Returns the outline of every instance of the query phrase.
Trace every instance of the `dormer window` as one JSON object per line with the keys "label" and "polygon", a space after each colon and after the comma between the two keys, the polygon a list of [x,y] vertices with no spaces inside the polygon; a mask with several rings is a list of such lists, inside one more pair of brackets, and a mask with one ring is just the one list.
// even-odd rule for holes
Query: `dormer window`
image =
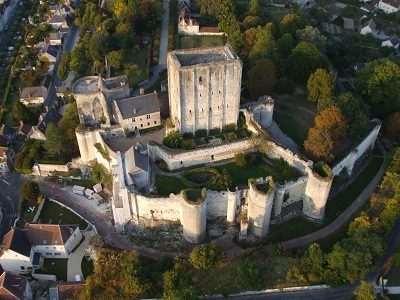
{"label": "dormer window", "polygon": [[137,112],[136,108],[133,108],[133,114],[136,114]]}

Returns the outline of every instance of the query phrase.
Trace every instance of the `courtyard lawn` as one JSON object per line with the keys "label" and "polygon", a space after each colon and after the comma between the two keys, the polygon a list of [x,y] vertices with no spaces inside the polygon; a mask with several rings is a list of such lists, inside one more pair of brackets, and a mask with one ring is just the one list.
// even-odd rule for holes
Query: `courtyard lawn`
{"label": "courtyard lawn", "polygon": [[67,184],[71,186],[76,185],[82,186],[89,189],[93,189],[93,187],[96,183],[91,180],[79,179],[72,179],[71,181],[67,181]]}
{"label": "courtyard lawn", "polygon": [[275,103],[273,119],[280,127],[282,131],[286,134],[302,149],[304,141],[307,137],[308,131],[314,124],[314,118],[316,114],[317,104],[307,100],[305,94],[300,88],[296,88],[295,92],[291,95],[279,95],[275,97]]}
{"label": "courtyard lawn", "polygon": [[171,176],[157,175],[156,178],[158,193],[158,195],[163,196],[168,196],[171,194],[169,193],[179,194],[182,190],[187,189],[187,187],[182,181],[179,177]]}
{"label": "courtyard lawn", "polygon": [[40,214],[39,219],[43,223],[49,223],[50,219],[52,224],[59,224],[61,221],[61,224],[78,224],[81,231],[82,230],[86,229],[88,224],[82,219],[77,215],[66,208],[64,208],[56,203],[48,200],[46,202],[43,206],[42,210]]}
{"label": "courtyard lawn", "polygon": [[221,46],[225,45],[226,41],[226,38],[222,36],[179,36],[179,49],[197,48],[210,47]]}
{"label": "courtyard lawn", "polygon": [[[27,204],[22,215],[20,215],[19,219],[16,225],[17,225],[18,228],[25,228],[26,223],[31,223],[37,211],[38,204],[34,205]],[[35,208],[33,212],[27,210],[31,207],[34,206]],[[43,199],[42,201],[44,201]]]}
{"label": "courtyard lawn", "polygon": [[68,259],[66,258],[45,258],[43,263],[43,267],[39,270],[36,271],[36,273],[54,275],[56,276],[57,280],[63,280],[65,283],[67,280],[67,265]]}
{"label": "courtyard lawn", "polygon": [[[130,87],[134,87],[135,86],[149,77],[149,67],[147,59],[147,48],[141,48],[138,50],[127,50],[125,54],[125,59],[123,65],[123,69],[117,70],[113,70],[113,76],[127,75]],[[131,68],[127,68],[130,64]]]}
{"label": "courtyard lawn", "polygon": [[235,186],[240,185],[248,185],[248,179],[261,177],[272,176],[275,181],[281,181],[285,178],[278,172],[269,166],[264,162],[262,162],[257,166],[241,167],[232,162],[227,164],[217,166],[214,168],[220,171],[225,169],[229,172],[233,180]]}
{"label": "courtyard lawn", "polygon": [[[318,224],[310,222],[300,217],[295,218],[282,224],[274,225],[270,225],[270,232],[267,238],[267,243],[276,243],[307,235],[320,229],[330,224],[343,212],[349,207],[369,183],[374,177],[383,163],[383,158],[375,157],[363,173],[342,193],[333,199],[328,201],[326,208],[325,220],[322,224]],[[350,220],[333,234],[323,239],[319,242],[324,249],[329,249],[339,240],[346,236],[348,226],[350,222]]]}

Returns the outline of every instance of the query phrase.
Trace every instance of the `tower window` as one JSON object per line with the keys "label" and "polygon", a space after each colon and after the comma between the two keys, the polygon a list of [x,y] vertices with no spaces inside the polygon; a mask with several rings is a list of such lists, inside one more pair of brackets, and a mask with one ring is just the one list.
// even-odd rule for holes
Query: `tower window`
{"label": "tower window", "polygon": [[200,98],[202,94],[200,92]]}
{"label": "tower window", "polygon": [[210,106],[209,110],[211,111],[212,109]]}
{"label": "tower window", "polygon": [[191,109],[190,111],[189,109],[190,115],[192,113]]}
{"label": "tower window", "polygon": [[147,119],[150,119],[151,118],[150,114],[147,114]]}
{"label": "tower window", "polygon": [[203,82],[202,81],[202,76],[200,76],[199,79],[199,83]]}

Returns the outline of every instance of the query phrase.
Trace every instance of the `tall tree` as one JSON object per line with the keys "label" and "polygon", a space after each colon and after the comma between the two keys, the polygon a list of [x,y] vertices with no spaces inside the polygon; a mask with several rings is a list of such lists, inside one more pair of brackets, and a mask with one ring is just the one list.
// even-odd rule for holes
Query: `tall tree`
{"label": "tall tree", "polygon": [[116,69],[120,69],[122,65],[124,57],[124,51],[122,50],[118,50],[120,51],[111,51],[107,56],[110,62],[111,67],[115,68]]}
{"label": "tall tree", "polygon": [[217,1],[211,0],[200,0],[198,1],[200,8],[200,12],[202,15],[206,15],[216,17],[217,15],[219,6]]}
{"label": "tall tree", "polygon": [[104,61],[105,56],[103,55],[108,52],[109,48],[108,40],[106,36],[99,31],[96,31],[92,36],[90,40],[89,49],[90,55],[93,60],[93,61],[97,61],[100,62]]}
{"label": "tall tree", "polygon": [[23,200],[31,202],[36,203],[40,194],[40,192],[38,184],[35,182],[30,180],[26,180],[21,187],[20,192],[21,196]]}
{"label": "tall tree", "polygon": [[26,87],[30,87],[39,85],[40,79],[40,74],[36,72],[35,71],[33,68],[31,68],[27,70],[21,72],[20,77],[21,80]]}
{"label": "tall tree", "polygon": [[393,141],[395,141],[400,142],[400,111],[398,111],[387,118],[384,123],[385,134],[387,138]]}
{"label": "tall tree", "polygon": [[371,283],[366,282],[362,280],[360,284],[353,293],[356,297],[357,300],[375,300],[376,298],[376,296],[373,290],[373,284]]}
{"label": "tall tree", "polygon": [[226,32],[227,32],[229,27],[231,23],[232,17],[234,17],[234,4],[232,0],[221,0],[218,7],[218,11],[217,15],[218,21],[218,26],[221,31]]}
{"label": "tall tree", "polygon": [[319,114],[315,118],[315,128],[318,130],[323,130],[325,129],[329,131],[332,139],[333,143],[337,143],[341,139],[346,136],[347,131],[348,127],[347,121],[343,115],[339,107],[333,106],[324,110]]}
{"label": "tall tree", "polygon": [[19,101],[16,101],[13,105],[12,111],[11,115],[14,122],[17,123],[20,121],[27,122],[29,122],[31,118],[31,114],[30,112],[24,104]]}
{"label": "tall tree", "polygon": [[400,110],[400,93],[397,92],[400,88],[400,67],[387,59],[380,59],[371,62],[364,68],[355,82],[356,86],[360,91],[371,108],[372,117],[384,118],[395,112]]}
{"label": "tall tree", "polygon": [[282,37],[285,34],[289,34],[293,36],[296,32],[297,28],[298,30],[296,23],[296,16],[293,14],[288,14],[287,16],[286,14],[279,24],[279,32]]}
{"label": "tall tree", "polygon": [[322,56],[318,50],[314,45],[307,42],[301,42],[292,50],[292,54],[289,56],[287,66],[289,76],[296,81],[300,83],[306,83],[311,74],[315,72],[319,68],[324,69],[328,67],[328,63],[325,57]]}
{"label": "tall tree", "polygon": [[250,3],[249,14],[253,16],[257,16],[262,18],[264,15],[262,8],[261,8],[259,0],[251,0]]}
{"label": "tall tree", "polygon": [[284,58],[286,58],[291,54],[292,50],[294,47],[294,40],[292,36],[290,34],[286,33],[279,39],[278,43],[279,47],[279,51],[280,55]]}
{"label": "tall tree", "polygon": [[267,59],[262,59],[257,61],[255,66],[248,72],[248,77],[247,86],[249,91],[252,98],[255,99],[263,95],[271,94],[276,83],[275,66],[271,60]]}
{"label": "tall tree", "polygon": [[59,129],[56,123],[50,122],[47,126],[46,133],[45,131],[46,140],[44,146],[44,147],[51,156],[55,156],[60,155],[64,147],[63,142],[64,142],[64,138],[61,131]]}
{"label": "tall tree", "polygon": [[308,95],[308,100],[314,102],[318,102],[322,100],[330,99],[334,96],[335,80],[333,73],[327,71],[319,68],[309,77],[307,85]]}
{"label": "tall tree", "polygon": [[256,39],[253,47],[249,54],[249,58],[254,65],[258,60],[265,58],[271,58],[271,54],[273,53],[274,45],[275,44],[271,32],[264,27],[258,26],[256,30]]}
{"label": "tall tree", "polygon": [[305,41],[315,45],[320,51],[324,51],[326,46],[327,40],[327,38],[319,32],[318,28],[317,28],[310,26],[306,26],[305,28],[301,30],[297,30],[296,34],[298,38],[302,41]]}
{"label": "tall tree", "polygon": [[313,157],[317,159],[325,160],[329,160],[333,158],[331,152],[333,149],[333,142],[330,133],[327,129],[319,130],[313,127],[309,130],[307,138],[304,143],[304,147],[307,153]]}
{"label": "tall tree", "polygon": [[249,54],[256,40],[256,28],[250,28],[244,32],[244,37],[243,41],[242,50],[243,55],[247,57]]}

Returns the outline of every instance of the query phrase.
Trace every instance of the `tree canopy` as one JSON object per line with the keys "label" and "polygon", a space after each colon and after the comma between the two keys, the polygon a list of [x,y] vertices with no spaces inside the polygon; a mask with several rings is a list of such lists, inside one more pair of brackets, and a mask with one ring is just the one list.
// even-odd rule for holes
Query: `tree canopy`
{"label": "tree canopy", "polygon": [[56,123],[50,122],[47,126],[45,133],[46,139],[44,146],[48,153],[52,156],[60,155],[62,150],[64,147],[63,143],[64,139],[64,138]]}
{"label": "tree canopy", "polygon": [[20,193],[23,200],[30,202],[36,203],[40,194],[40,192],[38,184],[36,182],[29,180],[28,180],[24,182],[21,188]]}
{"label": "tree canopy", "polygon": [[357,78],[355,83],[357,88],[360,90],[367,103],[371,108],[371,113],[373,117],[384,118],[395,112],[400,110],[400,95],[398,91],[400,87],[400,67],[387,59],[380,59],[368,63]]}
{"label": "tree canopy", "polygon": [[254,67],[248,72],[248,76],[247,87],[252,98],[257,99],[261,96],[271,94],[276,83],[275,66],[270,59],[262,59],[257,61]]}
{"label": "tree canopy", "polygon": [[324,101],[325,100],[330,99],[334,96],[335,80],[334,75],[330,72],[328,72],[324,69],[319,68],[309,77],[307,85],[308,95],[308,100],[314,102]]}

